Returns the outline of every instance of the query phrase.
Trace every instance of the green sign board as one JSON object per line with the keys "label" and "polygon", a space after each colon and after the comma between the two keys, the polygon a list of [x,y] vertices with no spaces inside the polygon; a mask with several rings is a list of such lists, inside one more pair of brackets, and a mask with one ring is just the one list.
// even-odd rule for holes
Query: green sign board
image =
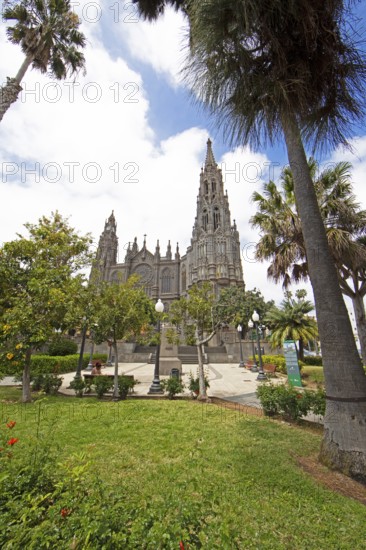
{"label": "green sign board", "polygon": [[285,340],[283,346],[285,359],[288,378],[288,382],[293,386],[301,387],[302,385],[299,367],[298,363],[297,352],[296,348],[295,341],[291,340]]}

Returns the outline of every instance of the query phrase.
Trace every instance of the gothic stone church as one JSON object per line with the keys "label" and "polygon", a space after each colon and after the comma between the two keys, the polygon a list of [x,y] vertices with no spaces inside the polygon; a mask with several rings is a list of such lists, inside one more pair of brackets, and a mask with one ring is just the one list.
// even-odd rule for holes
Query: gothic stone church
{"label": "gothic stone church", "polygon": [[235,221],[231,223],[228,195],[224,191],[222,174],[215,161],[210,140],[208,140],[205,163],[201,170],[199,189],[197,200],[197,211],[190,244],[185,254],[181,256],[178,245],[173,253],[169,242],[165,255],[161,255],[159,240],[153,253],[146,249],[146,239],[140,249],[136,237],[133,244],[129,244],[123,263],[117,263],[118,240],[116,232],[117,226],[113,212],[105,224],[104,230],[100,237],[98,248],[97,257],[102,279],[108,281],[126,281],[131,274],[138,274],[147,294],[155,301],[160,297],[168,310],[170,302],[185,294],[192,285],[204,281],[211,281],[218,296],[221,289],[230,286],[244,286],[239,235]]}

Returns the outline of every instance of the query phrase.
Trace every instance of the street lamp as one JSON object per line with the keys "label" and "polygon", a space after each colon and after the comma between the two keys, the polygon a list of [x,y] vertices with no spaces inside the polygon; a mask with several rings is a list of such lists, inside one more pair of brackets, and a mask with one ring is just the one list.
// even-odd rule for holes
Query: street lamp
{"label": "street lamp", "polygon": [[253,330],[254,324],[252,320],[250,319],[248,323],[248,326],[251,331],[250,336],[252,347],[252,352],[254,363],[254,365],[250,368],[251,372],[258,372],[258,368],[255,355],[254,340]]}
{"label": "street lamp", "polygon": [[259,321],[259,314],[254,310],[252,317],[256,331],[257,339],[258,350],[259,362],[259,372],[257,378],[257,380],[264,380],[268,379],[264,372],[261,351],[260,342]]}
{"label": "street lamp", "polygon": [[90,329],[91,346],[90,351],[90,356],[88,365],[86,370],[91,371],[93,367],[93,362],[92,364],[93,359],[94,347],[94,328],[97,328],[98,324],[96,322]]}
{"label": "street lamp", "polygon": [[240,362],[239,367],[244,367],[243,355],[242,344],[242,326],[240,323],[237,327],[237,331],[239,336],[240,352]]}
{"label": "street lamp", "polygon": [[158,314],[158,321],[157,325],[158,341],[156,349],[155,363],[154,374],[154,378],[149,390],[147,394],[162,394],[164,393],[160,385],[159,369],[160,349],[160,342],[161,320],[161,315],[164,311],[164,305],[159,298],[158,301],[155,305],[155,310]]}

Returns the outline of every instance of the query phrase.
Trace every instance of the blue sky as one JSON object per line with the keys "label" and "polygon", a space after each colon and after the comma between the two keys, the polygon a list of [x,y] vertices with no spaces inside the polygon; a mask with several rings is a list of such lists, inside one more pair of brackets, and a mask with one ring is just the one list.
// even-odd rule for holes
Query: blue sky
{"label": "blue sky", "polygon": [[[283,144],[253,151],[248,148],[230,148],[213,129],[213,123],[203,111],[197,109],[188,91],[183,88],[180,75],[187,33],[184,17],[169,10],[163,19],[153,25],[139,20],[131,2],[74,2],[88,40],[85,52],[87,73],[61,83],[56,83],[32,70],[25,75],[21,98],[4,117],[0,130],[0,151],[2,167],[0,186],[2,210],[0,240],[11,240],[27,221],[36,222],[39,217],[57,209],[82,233],[91,232],[96,245],[106,219],[113,208],[117,219],[121,262],[128,243],[136,236],[140,245],[146,233],[148,247],[153,250],[158,238],[163,252],[170,238],[173,247],[178,241],[183,254],[189,243],[194,219],[200,169],[205,157],[207,137],[211,136],[216,160],[222,169],[230,201],[232,217],[236,219],[241,238],[243,269],[247,288],[259,287],[266,299],[282,300],[282,289],[266,279],[266,265],[254,261],[253,256],[257,233],[250,228],[249,218],[255,212],[249,198],[270,176],[276,175],[287,160]],[[361,204],[366,208],[365,176],[366,172],[366,127],[355,129],[354,154],[338,150],[322,160],[350,160],[354,165],[354,188]],[[6,41],[5,26],[0,23],[0,76],[3,81],[16,73],[23,59],[20,49]],[[365,21],[365,2],[359,2],[357,8]]]}

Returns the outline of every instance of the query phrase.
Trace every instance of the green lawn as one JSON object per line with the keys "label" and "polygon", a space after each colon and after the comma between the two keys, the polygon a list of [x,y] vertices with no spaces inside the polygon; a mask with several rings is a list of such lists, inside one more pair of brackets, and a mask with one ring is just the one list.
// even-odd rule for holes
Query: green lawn
{"label": "green lawn", "polygon": [[[132,549],[179,549],[179,542],[184,541],[184,548],[223,549],[362,549],[366,538],[365,506],[320,487],[296,465],[295,455],[312,455],[319,447],[320,435],[314,431],[232,410],[185,400],[165,401],[130,400],[115,403],[88,398],[49,398],[27,405],[8,402],[18,398],[20,390],[0,388],[1,421],[16,420],[12,435],[20,440],[12,447],[13,457],[3,462],[10,476],[4,480],[0,498],[0,548],[5,549],[21,548]],[[38,495],[28,488],[24,480],[33,476],[30,464],[37,475]],[[20,477],[25,458],[29,464]],[[5,495],[12,492],[11,498],[6,501]]]}
{"label": "green lawn", "polygon": [[305,382],[312,386],[318,385],[323,386],[324,382],[324,374],[322,366],[303,366],[302,369],[302,376]]}

